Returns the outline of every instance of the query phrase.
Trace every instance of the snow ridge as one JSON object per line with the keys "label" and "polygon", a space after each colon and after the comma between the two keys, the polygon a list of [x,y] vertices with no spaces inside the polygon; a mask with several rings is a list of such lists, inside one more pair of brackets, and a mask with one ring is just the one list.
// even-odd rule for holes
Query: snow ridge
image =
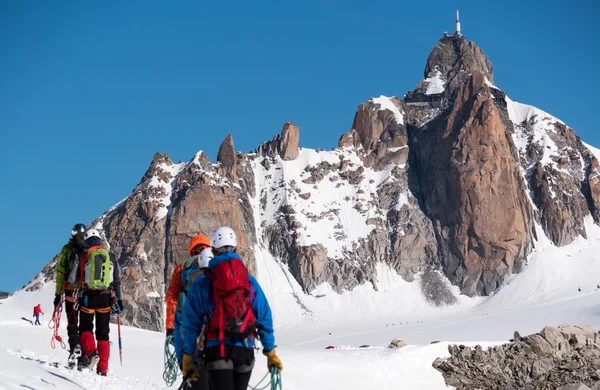
{"label": "snow ridge", "polygon": [[392,102],[391,98],[382,95],[378,98],[370,98],[369,101],[380,105],[380,110],[390,110],[394,115],[397,124],[402,125],[404,124],[404,117],[397,106]]}

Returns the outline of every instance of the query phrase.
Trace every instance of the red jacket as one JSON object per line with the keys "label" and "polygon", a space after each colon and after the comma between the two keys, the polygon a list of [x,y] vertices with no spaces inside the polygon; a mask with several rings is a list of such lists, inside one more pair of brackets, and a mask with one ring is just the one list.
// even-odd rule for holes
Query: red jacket
{"label": "red jacket", "polygon": [[33,315],[44,314],[44,312],[42,310],[40,305],[38,305],[34,307]]}

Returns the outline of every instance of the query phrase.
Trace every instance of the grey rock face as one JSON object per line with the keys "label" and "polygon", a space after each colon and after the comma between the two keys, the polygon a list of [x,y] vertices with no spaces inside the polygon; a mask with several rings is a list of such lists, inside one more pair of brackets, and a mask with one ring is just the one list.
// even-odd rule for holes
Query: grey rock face
{"label": "grey rock face", "polygon": [[467,42],[465,37],[456,38],[444,37],[438,43],[429,55],[424,73],[424,77],[428,77],[437,71],[441,73],[443,79],[447,81],[447,86],[446,91],[450,95],[455,93],[459,84],[465,81],[470,74],[476,71],[482,74],[492,83],[494,83],[494,77],[492,69],[492,65],[488,58],[478,46],[472,41]]}
{"label": "grey rock face", "polygon": [[597,342],[600,337],[594,330],[586,326],[574,326],[567,325],[556,328],[547,326],[538,334],[533,334],[504,345],[483,350],[479,345],[474,348],[453,345],[449,345],[450,359],[436,359],[433,365],[444,377],[448,386],[455,386],[458,390],[475,389],[503,390],[518,389],[535,390],[600,388],[600,350]]}
{"label": "grey rock face", "polygon": [[[348,147],[352,146],[356,148],[361,147],[366,155],[364,159],[366,167],[373,166],[386,152],[388,148],[400,148],[406,146],[408,143],[406,127],[403,119],[398,118],[398,113],[403,117],[404,107],[402,101],[396,97],[389,98],[381,97],[377,99],[371,99],[359,106],[350,131],[342,135],[338,143],[339,147]],[[372,150],[376,153],[371,154]],[[385,104],[380,103],[382,100]],[[387,98],[388,102],[384,102]]]}
{"label": "grey rock face", "polygon": [[579,235],[586,237],[584,218],[591,213],[597,221],[596,204],[592,192],[596,192],[596,170],[593,165],[594,156],[584,147],[572,128],[568,127],[555,118],[539,110],[534,110],[525,118],[519,117],[516,122],[507,124],[517,147],[518,158],[524,172],[533,202],[539,211],[536,215],[536,220],[540,223],[548,237],[557,245],[562,246],[570,243]]}
{"label": "grey rock face", "polygon": [[520,174],[520,167],[513,157],[510,135],[505,131],[499,110],[481,73],[476,71],[459,88],[456,99],[450,108],[434,120],[421,127],[408,126],[411,142],[409,146],[415,162],[415,176],[419,178],[424,211],[433,222],[444,273],[454,283],[458,284],[463,292],[470,296],[490,294],[499,287],[507,276],[524,261],[531,245],[531,234],[533,223],[532,209],[527,199],[524,182]]}

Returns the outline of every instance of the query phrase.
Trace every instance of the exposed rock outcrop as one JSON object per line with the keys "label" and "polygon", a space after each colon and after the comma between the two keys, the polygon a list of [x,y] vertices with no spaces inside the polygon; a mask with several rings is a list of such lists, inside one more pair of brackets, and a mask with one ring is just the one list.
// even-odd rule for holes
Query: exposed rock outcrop
{"label": "exposed rock outcrop", "polygon": [[365,166],[370,167],[374,165],[385,156],[388,149],[393,148],[401,148],[407,146],[408,142],[408,137],[406,127],[404,121],[404,110],[402,101],[396,97],[389,98],[382,96],[375,99],[371,99],[358,107],[351,129],[340,137],[338,144],[341,147],[348,147],[361,148],[365,154],[364,160]]}
{"label": "exposed rock outcrop", "polygon": [[296,159],[299,154],[298,146],[299,148],[299,132],[298,127],[293,123],[288,121],[283,127],[281,135],[281,140],[279,144],[279,154],[282,159],[287,161]]}
{"label": "exposed rock outcrop", "polygon": [[459,85],[465,81],[472,73],[476,72],[480,73],[492,83],[494,83],[494,77],[491,63],[488,58],[478,46],[472,41],[467,41],[465,37],[445,37],[440,40],[429,55],[424,72],[424,77],[427,78],[437,71],[441,73],[442,79],[446,81],[446,89],[449,95],[453,95],[456,91]]}
{"label": "exposed rock outcrop", "polygon": [[218,172],[222,176],[226,177],[235,183],[237,183],[238,179],[237,174],[237,158],[233,141],[233,137],[229,133],[220,146],[217,157],[217,162],[221,163],[221,167],[219,167]]}
{"label": "exposed rock outcrop", "polygon": [[299,128],[292,122],[286,122],[283,127],[281,134],[276,134],[271,141],[264,142],[256,149],[256,153],[261,156],[274,158],[277,154],[282,160],[289,161],[296,159],[299,154]]}
{"label": "exposed rock outcrop", "polygon": [[457,98],[447,117],[443,116],[421,128],[413,128],[411,149],[414,153],[426,213],[433,221],[444,271],[451,280],[461,286],[461,290],[468,295],[489,294],[501,285],[505,277],[512,273],[514,268],[520,268],[530,249],[533,218],[519,166],[512,155],[512,141],[506,131],[498,109],[495,105],[482,74],[475,70],[469,80],[460,86]]}
{"label": "exposed rock outcrop", "polygon": [[514,339],[509,343],[484,350],[481,346],[471,347],[449,345],[450,357],[446,359],[438,358],[433,363],[433,367],[442,373],[447,385],[455,387],[459,390],[485,389],[490,390],[547,390],[581,388],[585,386],[594,389],[600,389],[600,337],[594,329],[585,325],[562,325],[557,328],[546,326],[540,333]]}

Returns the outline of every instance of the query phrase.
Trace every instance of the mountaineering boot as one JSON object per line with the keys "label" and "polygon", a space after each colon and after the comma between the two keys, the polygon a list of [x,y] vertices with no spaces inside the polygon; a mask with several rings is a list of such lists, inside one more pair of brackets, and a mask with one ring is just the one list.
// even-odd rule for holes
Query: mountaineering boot
{"label": "mountaineering boot", "polygon": [[78,359],[77,366],[77,370],[80,371],[81,371],[88,366],[88,357],[84,355],[83,355]]}
{"label": "mountaineering boot", "polygon": [[82,356],[82,350],[80,345],[76,344],[74,348],[72,349],[68,358],[68,366],[71,370],[77,366],[81,356]]}
{"label": "mountaineering boot", "polygon": [[88,361],[87,368],[91,369],[90,370],[90,371],[94,371],[100,359],[100,357],[97,350],[94,350],[88,357]]}

